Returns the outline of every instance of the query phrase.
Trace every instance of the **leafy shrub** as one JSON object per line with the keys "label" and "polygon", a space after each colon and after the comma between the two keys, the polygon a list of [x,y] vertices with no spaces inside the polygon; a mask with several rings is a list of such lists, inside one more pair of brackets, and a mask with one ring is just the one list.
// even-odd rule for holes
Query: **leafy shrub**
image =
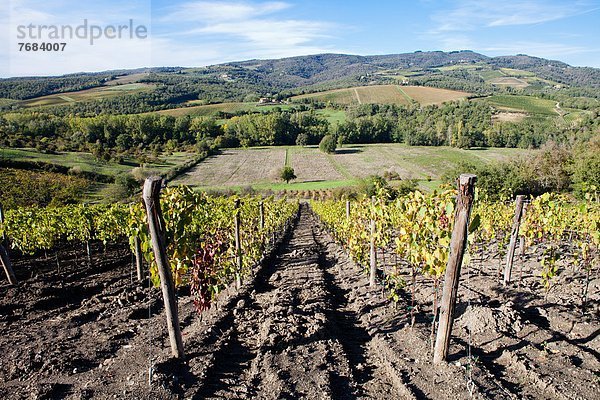
{"label": "leafy shrub", "polygon": [[295,172],[293,168],[289,166],[286,166],[281,169],[279,176],[281,179],[287,183],[289,183],[289,181],[297,178],[295,174]]}
{"label": "leafy shrub", "polygon": [[326,153],[335,153],[337,145],[335,137],[332,135],[325,135],[321,140],[319,147],[320,150]]}

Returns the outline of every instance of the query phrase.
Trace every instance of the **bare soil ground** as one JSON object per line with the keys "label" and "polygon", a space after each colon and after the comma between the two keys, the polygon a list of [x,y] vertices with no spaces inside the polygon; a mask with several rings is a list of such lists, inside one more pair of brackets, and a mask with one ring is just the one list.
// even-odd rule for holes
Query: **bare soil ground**
{"label": "bare soil ground", "polygon": [[325,102],[329,101],[340,104],[367,104],[367,103],[408,105],[412,99],[423,105],[440,104],[450,101],[464,99],[471,95],[470,93],[459,91],[429,87],[419,86],[377,85],[361,86],[343,89],[338,89],[301,95],[292,97],[292,99],[298,99],[311,98]]}
{"label": "bare soil ground", "polygon": [[459,91],[429,87],[421,86],[402,86],[401,89],[410,97],[422,105],[441,104],[445,102],[464,99],[471,95],[470,93]]}
{"label": "bare soil ground", "polygon": [[201,187],[222,186],[242,186],[254,183],[271,182],[277,180],[277,171],[285,165],[286,149],[282,148],[272,147],[268,148],[255,148],[248,150],[223,150],[220,155],[211,156],[186,173],[177,178],[175,184],[193,185]]}
{"label": "bare soil ground", "polygon": [[387,104],[391,104],[410,105],[409,101],[405,95],[404,95],[399,86],[395,85],[383,85],[379,86],[370,86],[354,88],[360,101],[359,103],[366,104],[370,103]]}
{"label": "bare soil ground", "polygon": [[598,293],[593,290],[592,307],[582,316],[557,289],[557,297],[546,300],[531,293],[535,287],[501,289],[490,276],[493,262],[478,275],[474,266],[461,285],[457,321],[448,364],[432,367],[429,337],[431,288],[421,282],[417,294],[420,309],[411,328],[409,293],[403,292],[399,304],[390,303],[380,285],[370,288],[365,275],[331,239],[305,205],[296,224],[273,253],[238,290],[224,290],[213,308],[198,318],[187,293],[179,292],[180,315],[187,361],[171,360],[159,290],[132,281],[131,255],[125,246],[96,246],[90,267],[81,249],[60,249],[60,272],[53,253],[48,261],[42,257],[14,257],[20,284],[16,287],[0,286],[0,397],[8,399],[83,399],[87,398],[156,399],[251,399],[351,399],[355,398],[440,399],[474,398],[495,399],[600,399],[598,350]]}
{"label": "bare soil ground", "polygon": [[337,149],[336,154],[326,155],[315,146],[303,147],[261,147],[246,149],[228,149],[219,154],[208,158],[186,173],[177,178],[173,183],[191,185],[203,188],[223,188],[256,185],[266,186],[283,183],[278,176],[278,172],[285,164],[287,150],[289,157],[289,164],[294,168],[297,178],[294,183],[322,182],[329,181],[335,183],[344,180],[351,181],[371,175],[383,175],[386,171],[398,173],[402,178],[413,178],[424,179],[428,177],[438,179],[443,172],[463,161],[469,161],[475,163],[487,163],[528,154],[536,150],[505,148],[491,148],[466,150],[448,147],[407,146],[403,144],[391,143],[385,144],[354,145],[350,144]]}
{"label": "bare soil ground", "polygon": [[525,119],[527,115],[526,113],[510,112],[500,112],[492,116],[492,121],[495,122],[520,122]]}
{"label": "bare soil ground", "polygon": [[327,180],[341,180],[347,178],[337,171],[331,162],[328,155],[314,148],[294,148],[289,151],[289,165],[293,167],[297,178],[294,182],[313,182]]}

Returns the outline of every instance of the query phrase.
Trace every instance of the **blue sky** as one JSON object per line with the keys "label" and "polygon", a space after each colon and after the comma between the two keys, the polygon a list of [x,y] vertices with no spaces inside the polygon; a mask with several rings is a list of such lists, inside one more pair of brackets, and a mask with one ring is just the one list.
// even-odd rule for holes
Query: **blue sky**
{"label": "blue sky", "polygon": [[[510,0],[404,1],[370,1],[284,0],[280,1],[228,0],[220,1],[200,0],[94,0],[4,0],[0,8],[0,76],[51,75],[73,72],[152,66],[200,66],[229,61],[256,58],[273,58],[329,52],[367,55],[412,52],[416,50],[473,50],[490,56],[522,53],[564,61],[572,65],[600,67],[600,0],[565,1],[537,0],[514,1]],[[64,52],[20,52],[18,42],[43,42],[36,38],[17,39],[17,27],[21,25],[78,26],[85,20],[102,28],[124,24],[132,19],[136,25],[145,25],[151,33],[145,38],[98,39],[92,46],[87,40],[69,38]]]}

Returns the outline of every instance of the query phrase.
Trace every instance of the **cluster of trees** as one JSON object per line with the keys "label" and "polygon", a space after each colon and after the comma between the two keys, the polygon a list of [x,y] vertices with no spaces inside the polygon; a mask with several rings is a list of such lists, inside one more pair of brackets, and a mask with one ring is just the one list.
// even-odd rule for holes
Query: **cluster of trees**
{"label": "cluster of trees", "polygon": [[86,118],[71,115],[61,116],[37,112],[25,113],[9,113],[0,116],[0,145],[11,147],[35,147],[43,151],[91,151],[100,158],[109,159],[117,153],[134,153],[170,151],[196,146],[200,151],[215,147],[245,147],[265,145],[316,145],[328,134],[333,135],[337,143],[370,143],[401,142],[411,145],[446,145],[463,148],[491,146],[504,147],[536,148],[551,140],[561,143],[586,140],[600,131],[599,109],[585,113],[577,121],[567,124],[556,118],[527,118],[520,122],[492,122],[493,109],[484,102],[454,102],[436,106],[406,106],[368,104],[353,107],[347,110],[347,120],[333,125],[313,111],[274,111],[235,116],[220,124],[212,117],[171,116],[154,114],[102,115]]}
{"label": "cluster of trees", "polygon": [[416,105],[406,107],[391,105],[361,105],[348,110],[348,120],[339,124],[336,130],[338,137],[342,136],[345,143],[403,142],[410,145],[426,145],[430,146],[445,145],[462,148],[481,147],[505,147],[538,148],[549,140],[562,143],[588,140],[591,136],[600,132],[599,107],[583,115],[577,121],[567,124],[559,119],[545,118],[527,118],[519,122],[491,122],[495,110],[484,102],[453,102],[437,106],[420,107]]}
{"label": "cluster of trees", "polygon": [[222,125],[218,125],[215,119],[207,117],[177,117],[154,114],[124,115],[103,115],[87,118],[68,116],[63,117],[44,113],[13,113],[0,116],[0,145],[11,147],[34,147],[42,151],[90,151],[100,158],[109,159],[116,153],[132,153],[152,151],[171,151],[195,146],[200,150],[204,150],[215,145],[221,147],[255,146],[260,145],[286,145],[295,144],[300,134],[305,138],[306,144],[316,144],[328,133],[329,125],[325,119],[312,112],[274,112],[262,114],[250,114],[232,118]]}
{"label": "cluster of trees", "polygon": [[291,145],[295,144],[304,145],[318,144],[321,139],[329,132],[330,126],[326,119],[312,112],[287,112],[283,111],[261,114],[249,114],[231,118],[221,128],[224,134],[222,138],[218,138],[217,147],[234,147],[241,146],[246,147],[264,145]]}
{"label": "cluster of trees", "polygon": [[389,105],[368,105],[360,106],[349,112],[349,116],[354,117],[338,125],[337,134],[344,137],[344,142],[349,143],[404,142],[410,145],[448,145],[456,147],[486,146],[485,132],[491,129],[491,117],[493,110],[487,104],[474,102],[453,102],[437,106],[420,107],[416,105],[405,107]]}
{"label": "cluster of trees", "polygon": [[0,98],[20,100],[57,93],[81,90],[98,86],[113,77],[111,74],[106,73],[104,74],[80,74],[68,75],[57,77],[31,77],[4,79],[0,79]]}
{"label": "cluster of trees", "polygon": [[42,113],[13,113],[0,117],[1,145],[13,147],[34,147],[44,151],[68,150],[75,151],[91,151],[100,157],[109,150],[128,152],[137,148],[146,149],[154,145],[174,149],[183,145],[196,143],[196,135],[204,135],[204,131],[215,123],[206,125],[204,120],[194,120],[186,117],[178,118],[153,114],[137,115],[121,115],[117,116],[105,115],[88,118],[83,118],[71,116],[63,117]]}
{"label": "cluster of trees", "polygon": [[581,197],[590,192],[597,192],[600,188],[600,136],[596,135],[588,143],[582,143],[571,146],[554,142],[548,142],[535,154],[505,162],[501,162],[482,166],[477,166],[466,162],[449,171],[443,177],[449,183],[454,183],[460,173],[469,172],[477,174],[478,178],[477,187],[492,198],[509,198],[517,194],[532,195],[536,196],[548,192],[560,192],[571,191]]}

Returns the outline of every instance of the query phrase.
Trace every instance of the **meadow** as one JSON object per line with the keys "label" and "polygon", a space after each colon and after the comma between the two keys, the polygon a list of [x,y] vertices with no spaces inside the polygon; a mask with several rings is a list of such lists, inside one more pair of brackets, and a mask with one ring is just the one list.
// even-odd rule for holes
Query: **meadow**
{"label": "meadow", "polygon": [[83,90],[71,92],[67,92],[38,97],[22,101],[19,104],[24,107],[55,106],[90,100],[96,100],[114,97],[126,94],[132,94],[153,89],[154,85],[143,83],[126,83],[124,84],[101,86]]}
{"label": "meadow", "polygon": [[482,100],[495,107],[506,110],[510,110],[526,112],[531,114],[535,114],[555,116],[558,115],[555,109],[556,102],[551,100],[541,99],[531,96],[507,95],[493,95]]}
{"label": "meadow", "polygon": [[[42,153],[34,149],[24,149],[0,148],[0,160],[27,162],[39,162],[72,168],[76,168],[85,172],[91,172],[97,174],[111,176],[115,176],[121,173],[131,172],[134,168],[140,165],[132,158],[125,157],[121,163],[112,161],[108,162],[99,160],[90,153],[78,152],[57,152],[53,154]],[[144,167],[158,173],[165,173],[177,166],[185,163],[193,159],[196,154],[183,152],[176,152],[169,155],[163,155],[145,164]]]}

